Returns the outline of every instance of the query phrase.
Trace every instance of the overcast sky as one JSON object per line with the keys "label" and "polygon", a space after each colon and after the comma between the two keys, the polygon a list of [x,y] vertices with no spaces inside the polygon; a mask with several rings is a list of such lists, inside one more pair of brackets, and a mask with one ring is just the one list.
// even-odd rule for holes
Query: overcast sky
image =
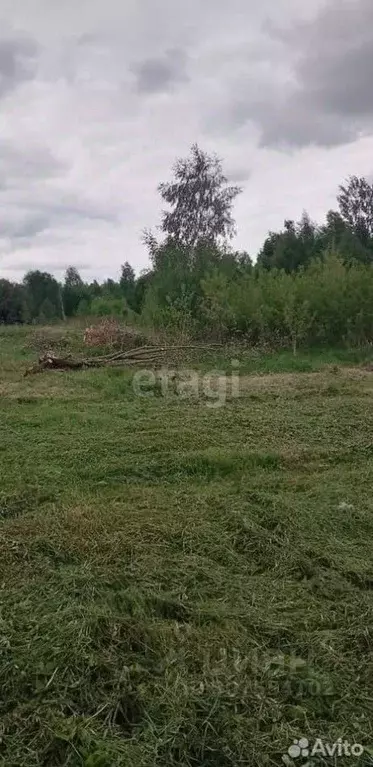
{"label": "overcast sky", "polygon": [[48,270],[61,278],[68,264],[76,265],[85,279],[118,276],[121,263],[128,259],[137,271],[147,266],[147,254],[141,242],[142,229],[158,225],[161,207],[156,184],[169,179],[174,158],[187,154],[193,141],[223,157],[227,177],[244,188],[235,208],[238,231],[236,246],[256,254],[268,230],[281,227],[285,218],[298,218],[304,209],[321,222],[328,208],[334,207],[338,184],[351,174],[372,176],[373,167],[373,0],[214,0],[0,0],[0,276],[19,280],[29,268]]}

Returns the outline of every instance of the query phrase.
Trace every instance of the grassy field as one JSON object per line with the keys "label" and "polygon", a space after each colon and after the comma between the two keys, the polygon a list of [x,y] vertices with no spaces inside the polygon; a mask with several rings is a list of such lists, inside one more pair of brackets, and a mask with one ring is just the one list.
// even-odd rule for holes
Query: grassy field
{"label": "grassy field", "polygon": [[[305,764],[306,759],[291,760],[287,748],[300,736],[332,742],[339,738],[365,746],[364,756],[315,760],[312,764],[373,765],[373,514],[372,491],[373,445],[373,373],[362,367],[363,355],[348,353],[281,355],[241,354],[239,397],[228,396],[224,406],[212,407],[208,396],[186,399],[175,390],[163,397],[158,389],[141,398],[134,393],[131,371],[101,369],[69,373],[49,372],[23,379],[23,370],[35,358],[30,329],[0,330],[0,605],[0,765],[7,767],[147,767]],[[229,370],[230,360],[200,360],[196,366],[201,376],[210,366]],[[80,339],[71,335],[71,346],[76,349]]]}

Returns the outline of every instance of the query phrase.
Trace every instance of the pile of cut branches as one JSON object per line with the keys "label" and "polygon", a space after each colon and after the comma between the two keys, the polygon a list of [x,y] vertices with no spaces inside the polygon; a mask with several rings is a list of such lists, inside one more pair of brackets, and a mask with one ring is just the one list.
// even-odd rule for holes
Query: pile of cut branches
{"label": "pile of cut branches", "polygon": [[57,370],[61,371],[85,369],[96,367],[133,366],[146,366],[159,367],[166,364],[175,363],[186,351],[198,350],[202,352],[207,349],[215,349],[222,344],[215,343],[206,345],[158,346],[144,346],[126,351],[122,351],[103,356],[93,356],[80,359],[74,358],[70,355],[63,357],[58,357],[52,352],[48,352],[40,356],[37,363],[25,371],[25,376],[42,372],[46,370]]}
{"label": "pile of cut branches", "polygon": [[139,330],[131,327],[124,326],[113,318],[107,318],[94,325],[85,328],[83,340],[86,346],[91,348],[110,347],[114,350],[122,351],[131,349],[141,347],[148,343],[147,337]]}

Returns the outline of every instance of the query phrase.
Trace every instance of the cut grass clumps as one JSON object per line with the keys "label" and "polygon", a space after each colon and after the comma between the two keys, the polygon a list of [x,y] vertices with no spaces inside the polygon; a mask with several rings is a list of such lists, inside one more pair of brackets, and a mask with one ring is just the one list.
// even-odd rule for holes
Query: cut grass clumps
{"label": "cut grass clumps", "polygon": [[[365,746],[362,759],[338,758],[338,765],[368,765],[373,733],[371,691],[373,604],[373,512],[371,499],[373,395],[371,372],[351,367],[351,354],[335,352],[308,355],[242,355],[240,396],[213,410],[201,399],[194,401],[174,396],[135,397],[130,374],[116,370],[46,373],[31,380],[20,377],[28,350],[30,329],[0,330],[3,365],[1,375],[0,524],[0,767],[204,767],[248,765],[267,767],[291,763],[288,748],[299,737],[333,743],[339,738]],[[230,351],[228,357],[211,360],[211,368],[230,371]]]}
{"label": "cut grass clumps", "polygon": [[24,489],[11,492],[0,492],[0,525],[2,520],[12,519],[21,516],[25,514],[29,514],[43,506],[54,501],[55,497],[53,493],[43,492],[37,488],[29,487]]}

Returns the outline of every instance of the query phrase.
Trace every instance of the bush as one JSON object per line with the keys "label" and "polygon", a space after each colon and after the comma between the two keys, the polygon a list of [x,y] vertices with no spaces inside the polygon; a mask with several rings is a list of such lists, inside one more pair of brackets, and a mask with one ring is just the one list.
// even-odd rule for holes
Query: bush
{"label": "bush", "polygon": [[354,262],[349,265],[343,262],[336,252],[329,251],[305,268],[290,274],[274,269],[267,271],[259,269],[242,276],[238,275],[232,280],[217,271],[202,281],[203,297],[201,304],[201,322],[209,332],[217,332],[223,337],[239,334],[244,335],[253,343],[291,346],[295,353],[298,345],[343,344],[363,345],[373,341],[373,270],[371,266]]}

